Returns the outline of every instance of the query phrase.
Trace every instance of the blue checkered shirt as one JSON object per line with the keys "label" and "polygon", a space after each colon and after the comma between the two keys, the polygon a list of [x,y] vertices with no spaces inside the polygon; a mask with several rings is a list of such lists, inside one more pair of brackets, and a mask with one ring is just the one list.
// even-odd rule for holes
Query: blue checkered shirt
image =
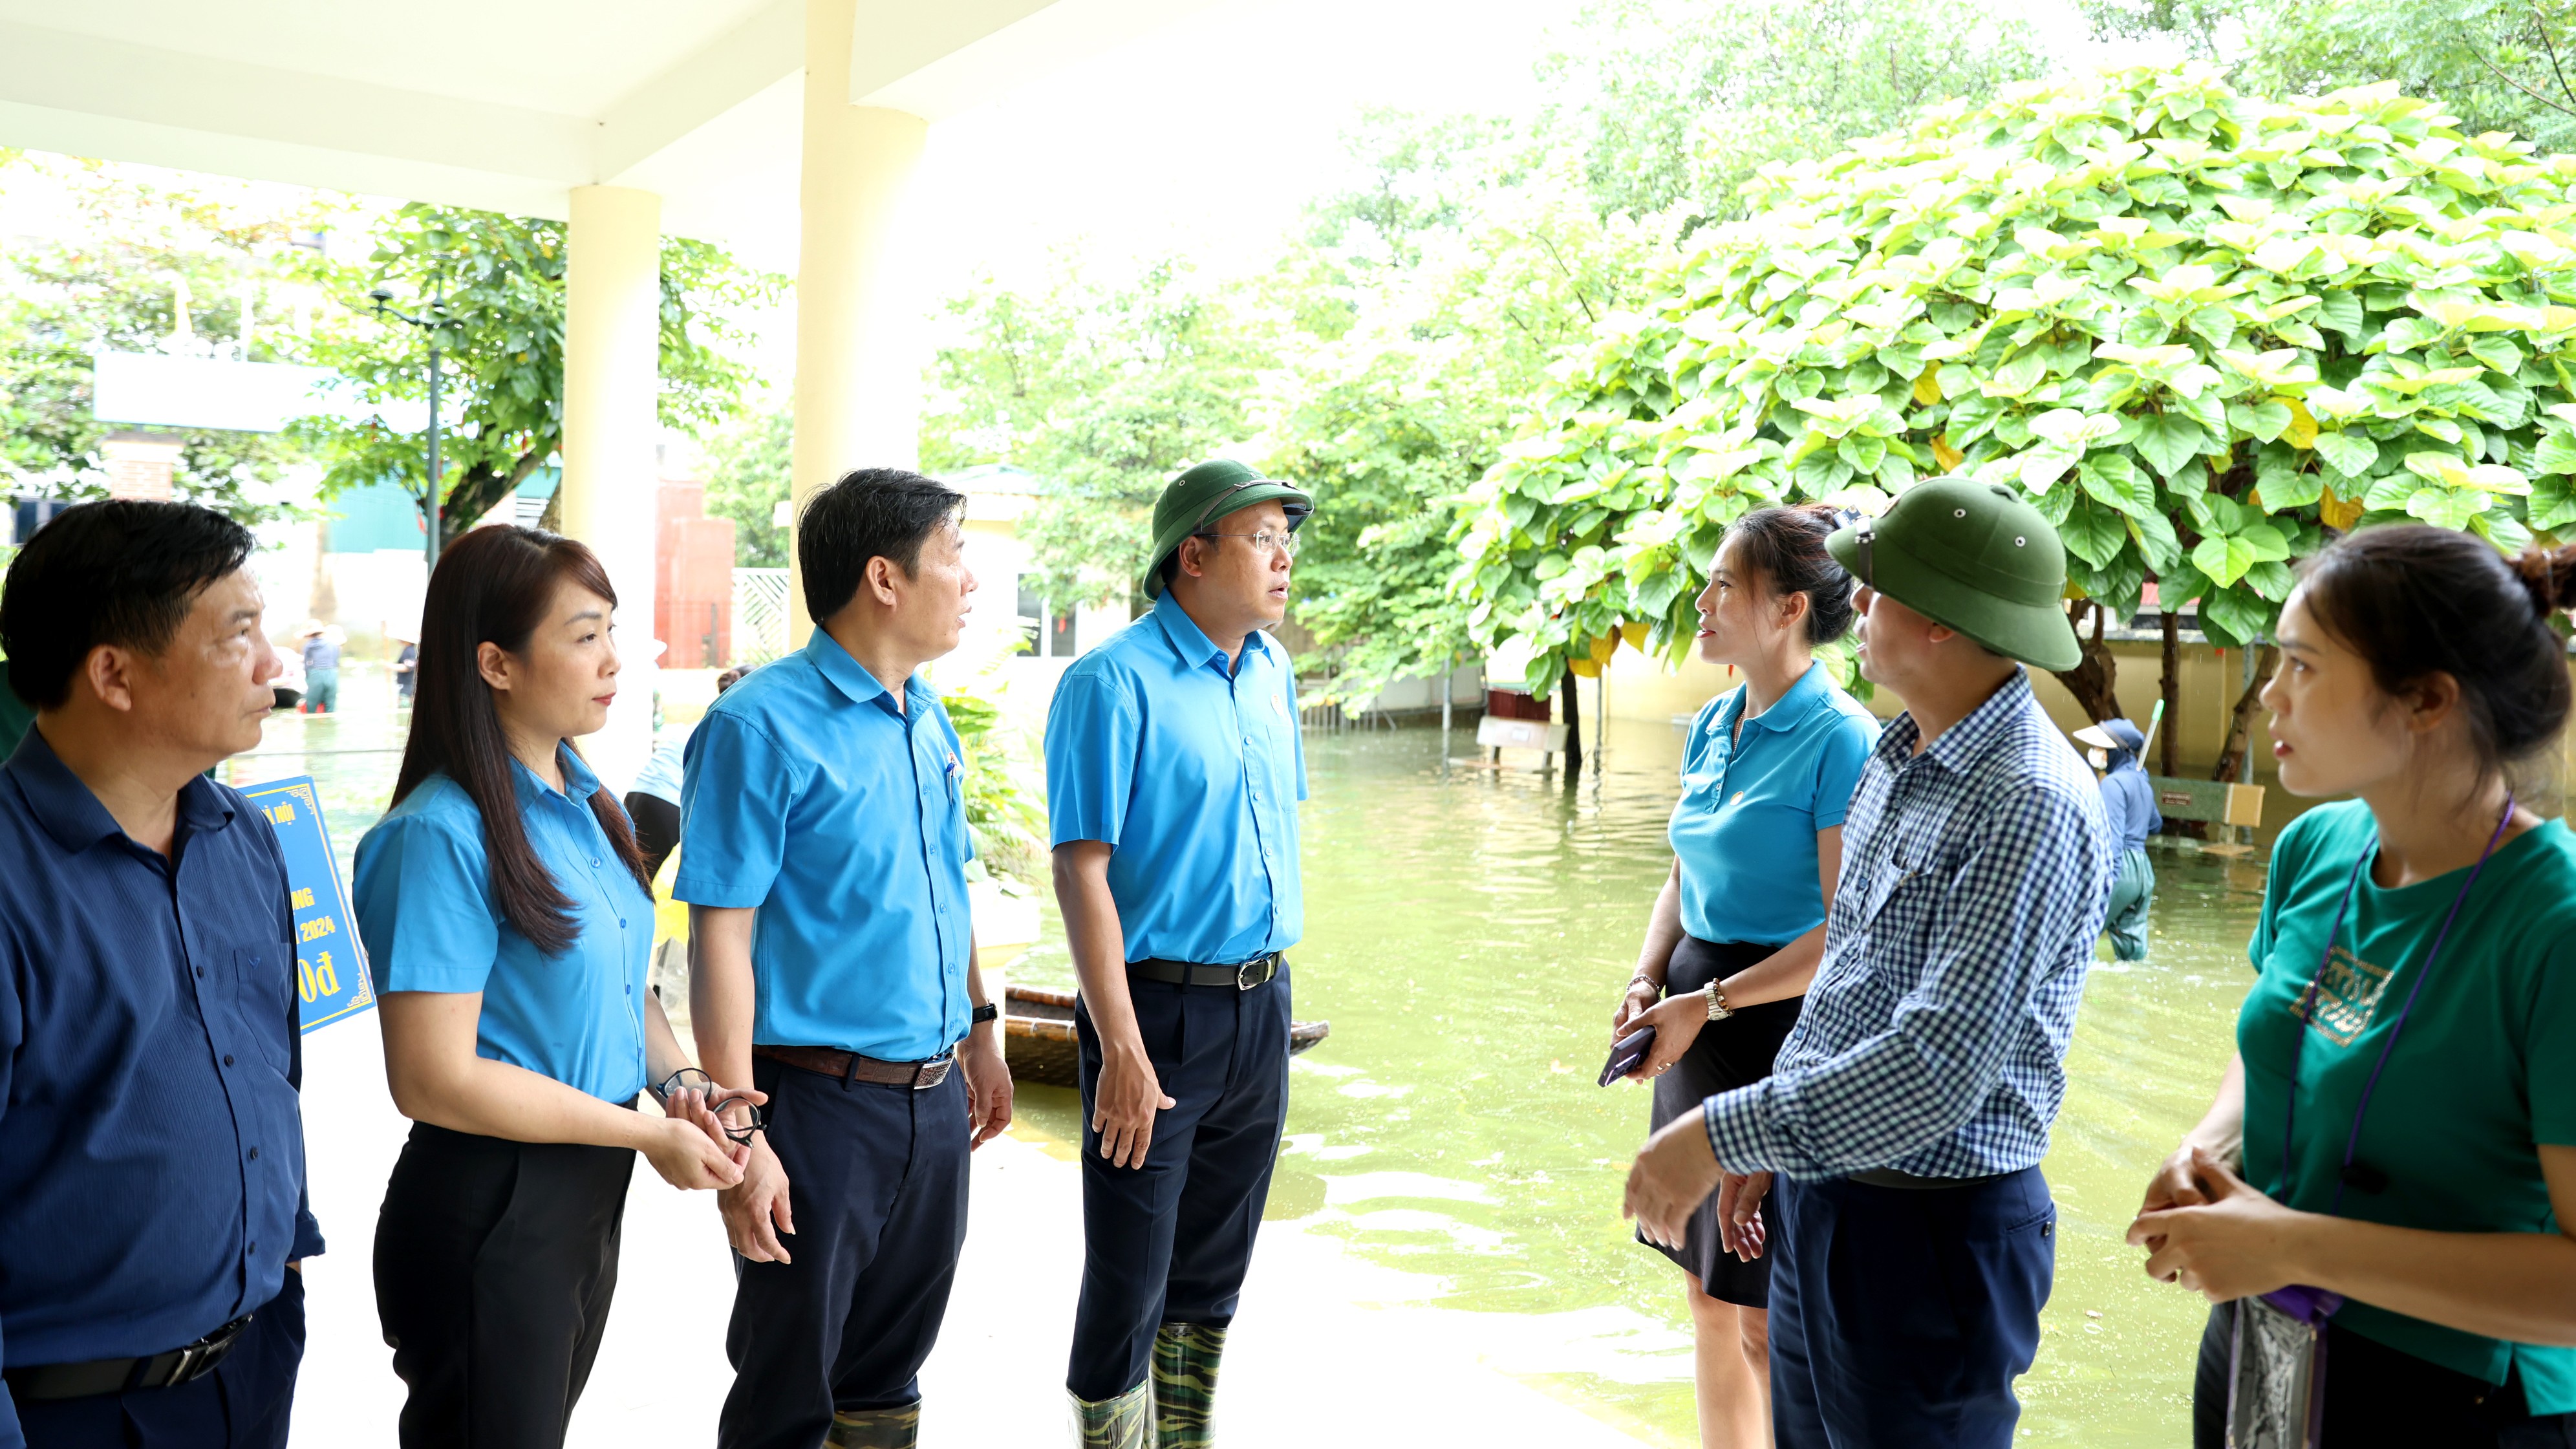
{"label": "blue checkered shirt", "polygon": [[2020,1170],[2041,1160],[2066,1087],[2063,1063],[2116,865],[2096,783],[2037,703],[2026,674],[2017,672],[2000,690],[1918,754],[1914,719],[1901,714],[1883,732],[1861,777],[1844,827],[1842,863],[1822,961],[1800,1017],[1763,1082],[1706,1099],[1705,1126],[1718,1161],[1732,1171],[1771,1170],[1810,1180],[1883,1167],[1931,1177],[1969,1177]]}

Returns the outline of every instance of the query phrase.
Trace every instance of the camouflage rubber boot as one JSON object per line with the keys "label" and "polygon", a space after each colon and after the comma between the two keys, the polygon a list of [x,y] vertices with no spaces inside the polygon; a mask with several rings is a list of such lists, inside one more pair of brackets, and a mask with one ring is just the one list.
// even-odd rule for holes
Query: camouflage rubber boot
{"label": "camouflage rubber boot", "polygon": [[911,1404],[894,1408],[854,1411],[836,1411],[824,1441],[825,1449],[917,1449],[921,1403],[917,1400]]}
{"label": "camouflage rubber boot", "polygon": [[1185,1323],[1164,1323],[1159,1329],[1155,1341],[1151,1374],[1156,1408],[1156,1449],[1204,1449],[1214,1443],[1210,1429],[1213,1399],[1227,1328]]}
{"label": "camouflage rubber boot", "polygon": [[1078,1449],[1151,1449],[1153,1426],[1153,1396],[1151,1383],[1142,1381],[1128,1391],[1100,1402],[1072,1398]]}

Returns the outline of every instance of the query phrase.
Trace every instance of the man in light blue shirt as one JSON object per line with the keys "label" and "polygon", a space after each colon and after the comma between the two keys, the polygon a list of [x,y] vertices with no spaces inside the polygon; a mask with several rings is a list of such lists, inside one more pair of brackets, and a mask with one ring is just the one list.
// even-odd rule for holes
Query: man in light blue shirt
{"label": "man in light blue shirt", "polygon": [[1082,988],[1076,1016],[1086,1128],[1083,1157],[1086,1258],[1068,1379],[1085,1448],[1137,1449],[1150,1421],[1161,1449],[1203,1445],[1219,1360],[1261,1216],[1286,1110],[1290,999],[1284,952],[1302,935],[1296,805],[1306,794],[1293,667],[1268,629],[1285,617],[1297,525],[1312,511],[1305,493],[1222,459],[1187,470],[1167,487],[1155,511],[1155,559],[1142,583],[1155,608],[1073,665],[1057,688],[1045,733],[1056,886]]}
{"label": "man in light blue shirt", "polygon": [[808,1449],[817,1443],[902,1449],[917,1442],[919,1374],[941,1324],[966,1226],[968,1152],[1009,1125],[1012,1095],[995,1016],[976,969],[964,868],[973,851],[963,808],[961,744],[940,703],[915,671],[956,647],[975,581],[962,560],[961,495],[914,473],[872,468],[849,474],[807,503],[796,534],[807,606],[819,624],[806,649],[752,673],[713,704],[687,744],[677,898],[692,904],[692,1021],[702,1063],[720,1082],[750,1080],[769,1095],[769,1127],[755,1136],[743,1184],[720,1195],[727,1231],[742,1262],[726,1348],[738,1375],[717,1427],[724,1449]]}

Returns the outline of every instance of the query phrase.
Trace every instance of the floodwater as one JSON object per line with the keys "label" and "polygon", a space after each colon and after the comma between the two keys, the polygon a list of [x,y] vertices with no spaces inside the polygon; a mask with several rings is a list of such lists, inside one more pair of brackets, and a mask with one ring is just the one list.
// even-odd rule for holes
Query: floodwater
{"label": "floodwater", "polygon": [[[1439,1311],[1427,1320],[1511,1373],[1653,1444],[1694,1445],[1685,1306],[1671,1265],[1633,1242],[1618,1214],[1624,1170],[1646,1129],[1645,1091],[1595,1086],[1611,1008],[1629,974],[1646,912],[1670,860],[1663,839],[1682,743],[1677,726],[1617,722],[1603,764],[1569,789],[1561,774],[1477,767],[1467,731],[1450,741],[1459,761],[1444,769],[1440,734],[1424,729],[1307,736],[1312,794],[1303,816],[1308,938],[1293,955],[1298,1016],[1331,1021],[1331,1039],[1294,1063],[1290,1129],[1268,1217],[1338,1239],[1371,1261],[1420,1276]],[[2056,1280],[2036,1369],[2022,1382],[2025,1444],[2145,1447],[2185,1441],[2191,1356],[2204,1313],[2196,1296],[2146,1280],[2121,1236],[2149,1171],[2202,1110],[2227,1056],[2262,879],[2259,855],[2230,859],[2185,848],[2155,852],[2160,880],[2149,963],[2094,968],[2070,1061],[2071,1091],[2046,1168],[2062,1213]],[[383,808],[399,761],[389,681],[361,667],[346,677],[342,718],[273,718],[262,751],[225,767],[235,784],[309,772],[320,782],[333,843],[343,862]],[[1023,1124],[1072,1141],[1079,1111],[1069,1091],[1024,1088]],[[1072,973],[1050,910],[1046,941],[1012,968],[1014,981],[1070,986]]]}
{"label": "floodwater", "polygon": [[[1645,916],[1671,860],[1663,832],[1677,787],[1680,727],[1614,722],[1605,764],[1568,789],[1560,775],[1459,763],[1444,771],[1436,729],[1307,736],[1311,797],[1303,812],[1307,940],[1293,953],[1297,1016],[1329,1020],[1332,1037],[1295,1063],[1289,1133],[1268,1216],[1341,1237],[1369,1258],[1443,1280],[1461,1332],[1491,1333],[1505,1365],[1652,1442],[1696,1445],[1680,1277],[1665,1259],[1635,1244],[1619,1213],[1625,1169],[1647,1130],[1646,1091],[1596,1086],[1611,1011],[1633,967]],[[2262,858],[2204,855],[2189,847],[2155,852],[2160,878],[2149,963],[2094,968],[2070,1059],[2071,1092],[2045,1167],[2061,1210],[2056,1282],[2036,1367],[2023,1382],[2023,1443],[2164,1446],[2187,1441],[2190,1364],[2206,1309],[2198,1297],[2148,1280],[2122,1237],[2151,1169],[2204,1110],[2231,1048],[2235,1009],[2251,979],[2243,951],[2260,901]],[[1021,981],[1069,985],[1070,961],[1052,940],[1014,968]],[[1069,1134],[1078,1124],[1070,1094],[1049,1092],[1030,1106]],[[1461,758],[1476,754],[1463,731],[1451,743]]]}

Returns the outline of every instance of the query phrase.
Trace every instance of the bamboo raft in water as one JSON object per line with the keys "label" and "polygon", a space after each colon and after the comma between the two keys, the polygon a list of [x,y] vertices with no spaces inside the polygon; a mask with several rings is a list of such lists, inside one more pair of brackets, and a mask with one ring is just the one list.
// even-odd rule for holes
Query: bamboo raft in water
{"label": "bamboo raft in water", "polygon": [[[1075,994],[1014,985],[1006,990],[1006,1011],[1003,1019],[1006,1059],[1015,1081],[1070,1087],[1078,1086],[1078,1046],[1074,1021]],[[1292,1056],[1308,1050],[1329,1036],[1329,1023],[1300,1021],[1291,1023],[1289,1051]]]}

